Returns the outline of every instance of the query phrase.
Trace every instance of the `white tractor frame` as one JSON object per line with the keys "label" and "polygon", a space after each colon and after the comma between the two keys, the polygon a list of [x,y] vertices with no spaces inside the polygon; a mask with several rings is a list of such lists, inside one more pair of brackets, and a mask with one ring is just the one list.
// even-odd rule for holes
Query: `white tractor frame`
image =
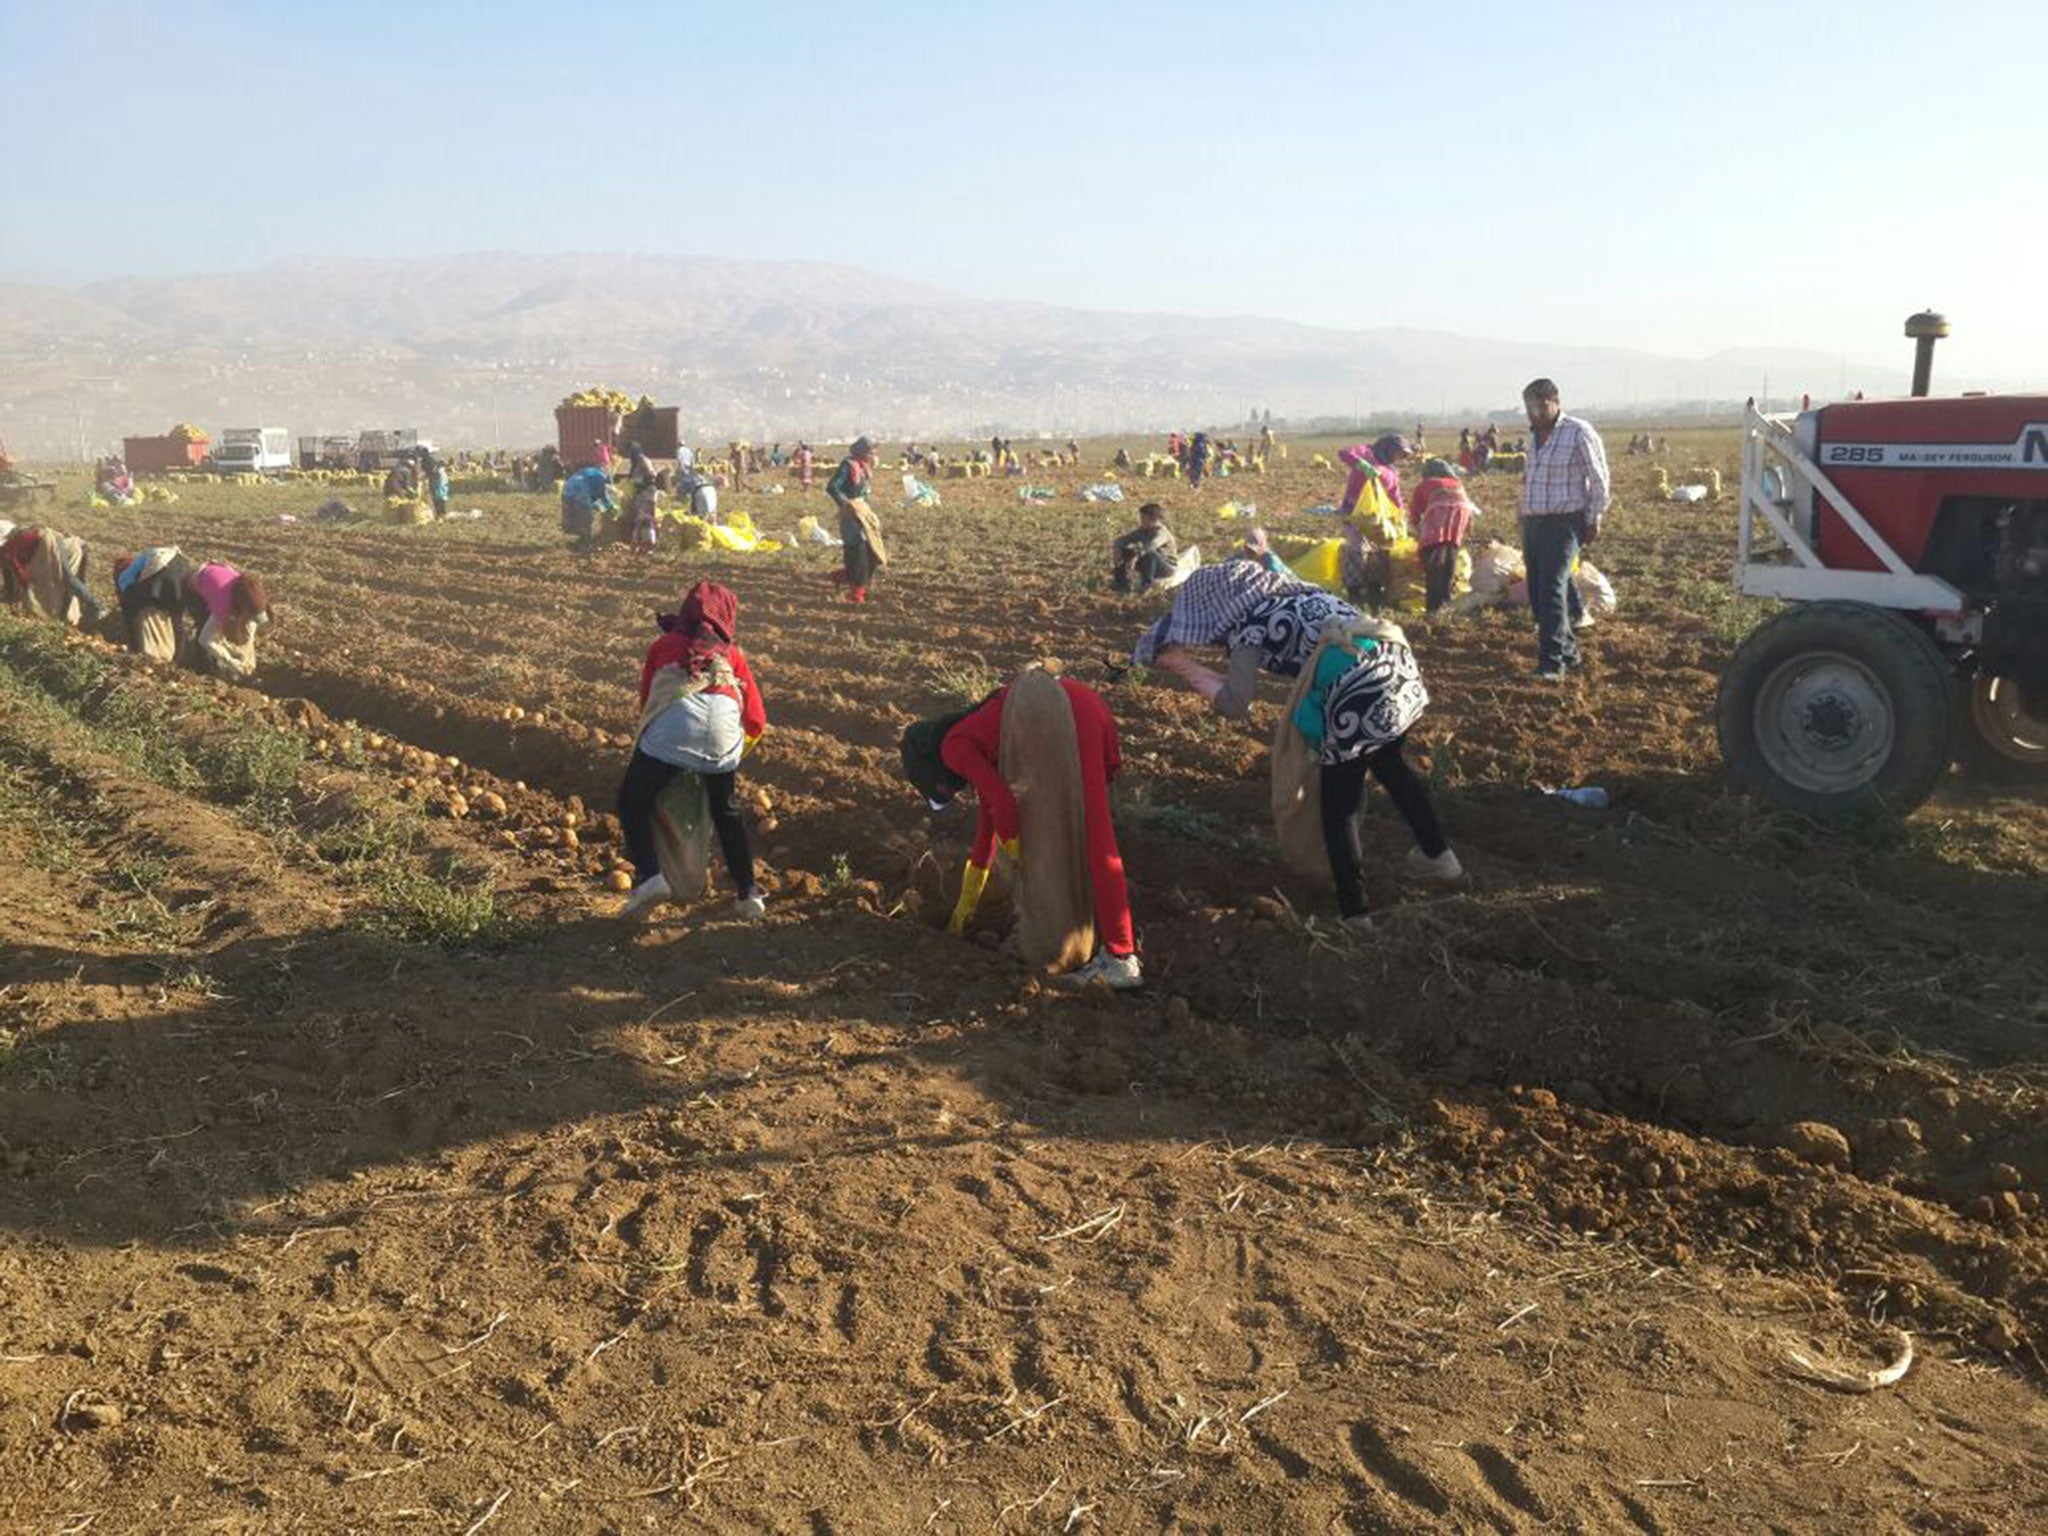
{"label": "white tractor frame", "polygon": [[[1792,600],[1851,601],[1954,620],[1962,618],[1966,604],[1961,592],[1943,579],[1913,571],[1802,448],[1795,434],[1797,415],[1765,414],[1752,403],[1745,410],[1735,585],[1743,594]],[[1798,525],[1814,527],[1817,502],[1825,502],[1884,567],[1881,571],[1844,570],[1828,567]]]}

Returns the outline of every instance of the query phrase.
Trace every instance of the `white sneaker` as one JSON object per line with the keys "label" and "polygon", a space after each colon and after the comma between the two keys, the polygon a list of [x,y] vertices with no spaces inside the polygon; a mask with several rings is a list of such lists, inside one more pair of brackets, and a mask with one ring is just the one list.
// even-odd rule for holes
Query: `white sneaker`
{"label": "white sneaker", "polygon": [[1594,614],[1590,611],[1584,611],[1572,625],[1573,629],[1581,632],[1589,630],[1595,627],[1597,621]]}
{"label": "white sneaker", "polygon": [[1339,919],[1346,932],[1356,934],[1369,933],[1374,927],[1373,917],[1368,913],[1359,913]]}
{"label": "white sneaker", "polygon": [[1132,990],[1144,985],[1140,964],[1135,954],[1119,956],[1101,949],[1087,965],[1060,978],[1063,983],[1081,987],[1099,985],[1114,990]]}
{"label": "white sneaker", "polygon": [[1452,884],[1464,878],[1464,871],[1454,852],[1448,849],[1434,858],[1424,855],[1419,848],[1410,848],[1406,858],[1406,867],[1411,876]]}
{"label": "white sneaker", "polygon": [[738,899],[735,903],[735,914],[743,920],[756,922],[765,916],[766,905],[764,895],[757,891]]}
{"label": "white sneaker", "polygon": [[621,919],[635,917],[649,907],[670,897],[671,891],[665,876],[658,873],[634,887],[615,915]]}

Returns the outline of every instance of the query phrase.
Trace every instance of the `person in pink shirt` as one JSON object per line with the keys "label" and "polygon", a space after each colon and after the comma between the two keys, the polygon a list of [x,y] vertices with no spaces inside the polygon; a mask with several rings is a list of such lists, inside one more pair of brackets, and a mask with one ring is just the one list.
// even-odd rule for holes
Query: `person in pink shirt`
{"label": "person in pink shirt", "polygon": [[594,440],[593,449],[593,461],[596,465],[609,473],[614,457],[612,446],[607,440]]}
{"label": "person in pink shirt", "polygon": [[1394,507],[1400,509],[1404,507],[1398,464],[1413,452],[1407,439],[1399,434],[1390,433],[1382,436],[1369,445],[1355,444],[1338,451],[1338,460],[1352,471],[1337,509],[1340,516],[1348,516],[1355,511],[1368,477],[1376,477]]}
{"label": "person in pink shirt", "polygon": [[201,669],[227,678],[246,678],[255,672],[255,629],[269,622],[272,609],[261,577],[240,571],[225,562],[210,562],[194,571],[185,584],[185,606],[200,630],[192,656]]}

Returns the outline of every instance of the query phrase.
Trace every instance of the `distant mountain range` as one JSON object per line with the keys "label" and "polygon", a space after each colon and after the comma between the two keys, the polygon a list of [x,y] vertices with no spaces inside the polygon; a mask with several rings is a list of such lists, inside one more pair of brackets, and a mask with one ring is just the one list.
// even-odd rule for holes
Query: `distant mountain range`
{"label": "distant mountain range", "polygon": [[189,420],[208,429],[269,423],[305,434],[409,425],[446,444],[527,447],[551,438],[553,404],[572,390],[599,383],[682,407],[686,434],[697,440],[841,440],[863,430],[885,438],[1144,431],[1236,423],[1255,407],[1296,423],[1310,418],[1453,419],[1514,407],[1520,385],[1539,373],[1559,379],[1571,406],[1644,413],[1773,393],[1902,390],[1906,372],[1797,351],[1745,350],[1693,360],[1618,349],[1512,343],[1404,328],[1344,331],[1255,318],[1209,319],[986,301],[841,265],[658,256],[482,254],[411,260],[297,259],[250,271],[155,280],[119,279],[74,289],[0,284],[0,434],[20,457],[69,457]]}

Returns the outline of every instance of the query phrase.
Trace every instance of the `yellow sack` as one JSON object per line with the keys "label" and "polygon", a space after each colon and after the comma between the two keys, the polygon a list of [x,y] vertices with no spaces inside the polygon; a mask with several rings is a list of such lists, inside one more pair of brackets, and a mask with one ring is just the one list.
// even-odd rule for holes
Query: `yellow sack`
{"label": "yellow sack", "polygon": [[762,536],[746,513],[737,511],[722,525],[706,525],[709,542],[716,547],[738,553],[771,553],[783,547],[778,541]]}
{"label": "yellow sack", "polygon": [[687,513],[675,512],[665,508],[657,515],[669,521],[681,549],[688,551],[700,550],[711,546],[712,526],[704,520]]}
{"label": "yellow sack", "polygon": [[1347,520],[1349,524],[1363,532],[1375,547],[1388,547],[1406,536],[1405,520],[1375,475],[1366,478],[1355,508]]}
{"label": "yellow sack", "polygon": [[1338,537],[1315,542],[1303,553],[1289,560],[1290,569],[1303,580],[1333,592],[1341,592],[1343,588],[1341,563],[1344,541]]}
{"label": "yellow sack", "polygon": [[1385,606],[1406,613],[1423,612],[1425,587],[1419,549],[1414,540],[1402,538],[1387,545],[1388,570]]}
{"label": "yellow sack", "polygon": [[756,534],[745,533],[735,529],[713,525],[709,529],[709,535],[713,545],[731,552],[742,553],[772,553],[783,547],[779,541]]}

